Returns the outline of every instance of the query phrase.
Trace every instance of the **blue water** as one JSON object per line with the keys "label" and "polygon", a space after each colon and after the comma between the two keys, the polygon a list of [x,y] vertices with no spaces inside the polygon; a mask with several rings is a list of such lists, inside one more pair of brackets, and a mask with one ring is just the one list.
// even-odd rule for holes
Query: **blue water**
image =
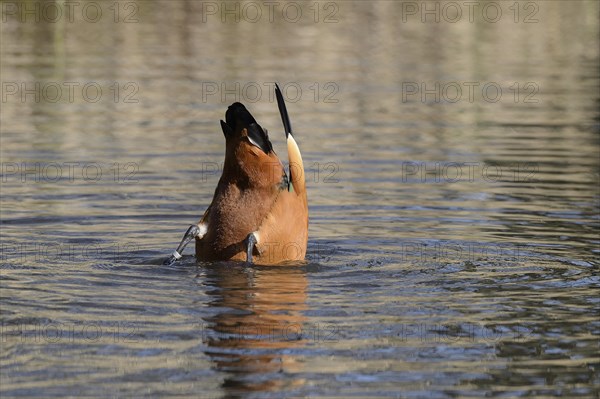
{"label": "blue water", "polygon": [[[437,2],[320,2],[302,3],[275,9],[272,23],[262,2],[230,3],[241,19],[222,15],[222,2],[167,1],[104,3],[80,2],[71,23],[65,12],[52,23],[55,3],[3,3],[1,145],[0,392],[3,397],[344,397],[438,398],[457,397],[598,397],[600,207],[598,2],[588,1],[495,2],[502,10],[500,21],[476,8],[472,23],[463,5],[461,19],[453,24],[449,3],[439,3],[440,21],[421,20],[424,6],[435,9]],[[196,263],[191,247],[173,267],[162,265],[189,225],[197,221],[211,201],[223,161],[224,140],[218,124],[230,102],[242,101],[269,132],[275,149],[285,161],[284,137],[272,89],[274,81],[282,85],[307,171],[310,220],[307,262],[280,267]],[[254,8],[262,10],[261,18],[252,23]],[[302,9],[302,17],[295,22],[295,7]],[[96,22],[95,6],[103,12]]]}

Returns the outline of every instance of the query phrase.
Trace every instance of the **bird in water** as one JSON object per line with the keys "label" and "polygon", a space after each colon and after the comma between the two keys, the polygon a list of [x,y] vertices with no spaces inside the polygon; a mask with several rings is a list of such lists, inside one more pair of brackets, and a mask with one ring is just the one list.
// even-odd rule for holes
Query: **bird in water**
{"label": "bird in water", "polygon": [[197,261],[213,261],[236,260],[268,265],[279,264],[283,262],[303,260],[306,254],[308,235],[308,207],[303,162],[299,148],[294,138],[286,106],[280,88],[276,85],[276,97],[286,136],[289,164],[289,176],[273,148],[266,129],[262,128],[243,104],[236,102],[227,108],[225,121],[221,120],[221,126],[226,142],[225,159],[222,173],[211,203],[198,223],[189,227],[178,247],[164,264],[171,264],[181,258],[182,251],[191,240],[195,239]]}

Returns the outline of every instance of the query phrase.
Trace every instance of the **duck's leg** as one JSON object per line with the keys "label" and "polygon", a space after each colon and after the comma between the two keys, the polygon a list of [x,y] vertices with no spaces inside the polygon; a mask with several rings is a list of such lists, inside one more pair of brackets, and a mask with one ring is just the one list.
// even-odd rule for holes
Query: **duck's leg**
{"label": "duck's leg", "polygon": [[247,247],[246,251],[247,255],[247,262],[252,264],[253,260],[252,254],[256,244],[258,243],[258,233],[257,231],[249,234],[246,239],[245,243]]}
{"label": "duck's leg", "polygon": [[179,245],[175,251],[171,255],[168,259],[163,262],[163,265],[170,265],[181,258],[182,256],[181,254],[190,241],[197,237],[201,239],[206,233],[207,229],[206,225],[203,222],[198,225],[191,225],[186,232],[183,237]]}

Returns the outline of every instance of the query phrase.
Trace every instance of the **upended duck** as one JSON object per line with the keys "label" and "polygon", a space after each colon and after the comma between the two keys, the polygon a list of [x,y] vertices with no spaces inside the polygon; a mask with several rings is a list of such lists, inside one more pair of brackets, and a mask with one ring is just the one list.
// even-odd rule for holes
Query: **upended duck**
{"label": "upended duck", "polygon": [[262,128],[243,104],[237,102],[229,106],[221,126],[226,142],[225,160],[222,173],[211,203],[198,223],[189,227],[178,247],[164,263],[171,264],[182,257],[181,252],[193,238],[196,244],[196,257],[198,261],[215,261],[236,260],[268,265],[280,264],[287,261],[303,260],[306,254],[308,235],[308,206],[303,162],[299,148],[294,138],[286,106],[280,89],[276,84],[276,97],[286,136],[289,164],[289,176],[273,148],[266,129]]}

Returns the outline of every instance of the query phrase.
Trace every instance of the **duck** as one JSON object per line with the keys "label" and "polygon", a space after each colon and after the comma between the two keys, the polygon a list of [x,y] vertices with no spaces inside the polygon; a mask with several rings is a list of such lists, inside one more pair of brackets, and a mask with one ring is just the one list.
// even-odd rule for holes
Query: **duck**
{"label": "duck", "polygon": [[275,92],[286,139],[289,167],[287,172],[274,150],[266,129],[259,125],[254,117],[242,103],[236,102],[229,106],[225,115],[225,121],[221,120],[221,129],[225,137],[225,158],[222,172],[211,203],[197,223],[189,227],[177,248],[164,263],[171,264],[180,259],[183,250],[190,241],[195,240],[195,254],[198,261],[242,261],[264,265],[280,265],[305,259],[308,241],[308,206],[304,166],[300,150],[293,133],[288,113],[281,90],[276,83]]}

